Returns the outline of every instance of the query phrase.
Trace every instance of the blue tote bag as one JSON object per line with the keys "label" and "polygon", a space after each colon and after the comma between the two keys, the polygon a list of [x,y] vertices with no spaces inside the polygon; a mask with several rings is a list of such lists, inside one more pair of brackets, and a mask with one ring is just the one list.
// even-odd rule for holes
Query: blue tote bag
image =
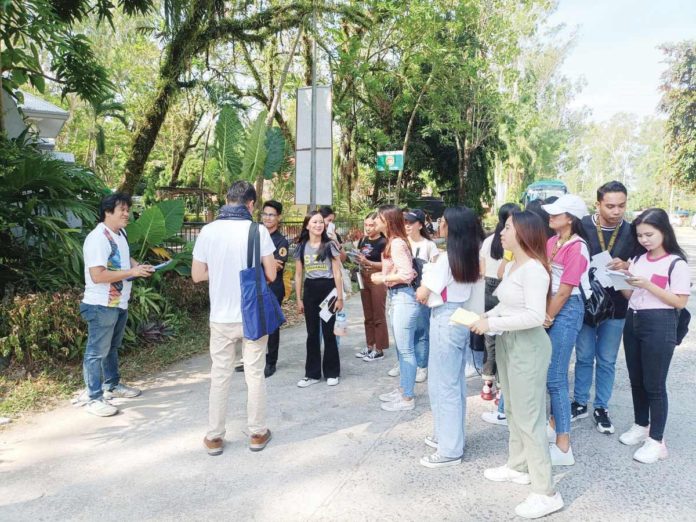
{"label": "blue tote bag", "polygon": [[240,272],[240,281],[242,301],[243,332],[245,339],[256,340],[277,330],[286,320],[283,314],[278,300],[268,287],[260,258],[260,236],[258,223],[251,223],[249,231],[247,261],[247,268]]}

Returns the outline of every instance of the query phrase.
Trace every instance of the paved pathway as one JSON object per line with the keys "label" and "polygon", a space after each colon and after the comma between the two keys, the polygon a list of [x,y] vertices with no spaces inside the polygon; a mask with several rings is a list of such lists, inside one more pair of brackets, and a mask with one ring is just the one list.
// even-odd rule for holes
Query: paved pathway
{"label": "paved pathway", "polygon": [[[362,341],[360,298],[349,300],[350,335],[342,341],[342,382],[333,389],[324,383],[300,390],[294,384],[303,374],[304,326],[282,331],[279,372],[268,381],[269,423],[275,436],[265,451],[253,454],[246,448],[244,380],[236,374],[232,388],[226,450],[221,457],[208,457],[200,445],[206,425],[209,358],[196,357],[140,383],[146,391],[138,400],[122,401],[123,413],[109,419],[94,418],[64,402],[52,412],[31,416],[0,432],[0,521],[70,520],[256,520],[263,521],[332,520],[351,521],[514,520],[513,507],[527,495],[528,487],[511,484],[493,484],[482,479],[483,468],[505,462],[507,442],[506,428],[484,424],[479,415],[492,405],[479,399],[480,380],[469,379],[466,460],[461,466],[432,471],[419,465],[417,459],[431,451],[422,442],[432,423],[425,384],[417,386],[417,409],[398,414],[380,411],[377,395],[393,388],[397,381],[385,375],[395,360],[392,352],[386,360],[368,364],[352,356]],[[573,424],[572,437],[577,464],[569,468],[555,468],[555,477],[567,507],[549,520],[696,520],[696,334],[691,334],[676,353],[669,381],[671,404],[666,436],[671,458],[657,465],[645,466],[631,460],[632,449],[618,444],[618,435],[600,435],[589,418]],[[632,406],[624,359],[621,353],[610,411],[619,432],[632,423]],[[696,260],[696,233],[689,230],[680,233],[683,242]]]}

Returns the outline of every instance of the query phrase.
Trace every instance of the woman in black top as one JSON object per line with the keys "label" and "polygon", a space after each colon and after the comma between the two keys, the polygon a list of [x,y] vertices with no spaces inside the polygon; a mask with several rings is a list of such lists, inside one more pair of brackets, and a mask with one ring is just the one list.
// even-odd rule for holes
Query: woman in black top
{"label": "woman in black top", "polygon": [[365,235],[358,243],[360,271],[362,282],[360,293],[364,312],[364,320],[366,340],[366,347],[355,356],[369,362],[384,357],[383,350],[389,347],[389,338],[387,324],[385,315],[387,290],[385,285],[376,285],[372,283],[372,274],[382,271],[381,255],[387,243],[386,238],[375,229],[375,223],[376,213],[371,213],[364,219],[364,229]]}

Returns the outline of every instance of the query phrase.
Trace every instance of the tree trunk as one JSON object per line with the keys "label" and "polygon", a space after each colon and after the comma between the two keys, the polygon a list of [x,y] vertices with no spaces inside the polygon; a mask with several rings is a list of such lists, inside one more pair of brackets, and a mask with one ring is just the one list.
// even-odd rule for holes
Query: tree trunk
{"label": "tree trunk", "polygon": [[142,177],[144,166],[155,144],[160,129],[165,119],[174,97],[176,89],[175,84],[175,78],[163,79],[165,83],[161,86],[146,113],[144,121],[137,130],[132,143],[130,155],[125,167],[125,175],[118,190],[133,194],[136,186]]}
{"label": "tree trunk", "polygon": [[[299,27],[297,35],[293,42],[286,62],[283,69],[276,88],[273,94],[273,98],[268,111],[268,115],[265,124],[267,128],[271,127],[277,111],[285,81],[287,77],[290,66],[293,60],[297,45],[303,33],[302,27]],[[257,195],[256,208],[261,210],[264,179],[263,172],[260,172],[257,177],[255,185]]]}
{"label": "tree trunk", "polygon": [[457,150],[458,164],[458,180],[457,203],[462,205],[466,200],[468,175],[470,163],[471,151],[466,137],[462,138],[459,136],[454,137]]}
{"label": "tree trunk", "polygon": [[[404,165],[404,169],[407,156],[406,156],[411,139],[415,118],[425,93],[432,82],[433,74],[431,73],[421,90],[410,116],[405,136],[402,150]],[[400,194],[402,186],[403,169],[398,171],[397,179],[395,189],[395,204],[398,206],[400,202]]]}
{"label": "tree trunk", "polygon": [[341,127],[341,139],[339,153],[339,170],[340,174],[339,183],[345,187],[348,198],[348,207],[350,213],[352,211],[351,194],[352,194],[353,174],[355,170],[355,153],[353,149],[353,136],[354,134],[353,121],[349,120],[347,124]]}
{"label": "tree trunk", "polygon": [[184,139],[180,144],[176,146],[173,154],[172,169],[172,173],[170,182],[170,186],[177,186],[179,175],[185,159],[192,146],[191,142],[196,128],[200,120],[195,113],[195,108],[194,113],[189,115],[184,122]]}

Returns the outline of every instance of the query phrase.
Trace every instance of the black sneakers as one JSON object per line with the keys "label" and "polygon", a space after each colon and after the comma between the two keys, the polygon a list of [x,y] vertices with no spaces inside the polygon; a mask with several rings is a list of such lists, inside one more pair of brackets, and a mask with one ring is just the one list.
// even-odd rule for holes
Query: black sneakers
{"label": "black sneakers", "polygon": [[576,421],[576,420],[588,417],[588,410],[587,405],[582,405],[575,401],[571,402],[571,421]]}
{"label": "black sneakers", "polygon": [[593,413],[593,418],[599,432],[606,434],[612,434],[616,431],[610,420],[608,416],[608,411],[603,408],[596,408]]}

